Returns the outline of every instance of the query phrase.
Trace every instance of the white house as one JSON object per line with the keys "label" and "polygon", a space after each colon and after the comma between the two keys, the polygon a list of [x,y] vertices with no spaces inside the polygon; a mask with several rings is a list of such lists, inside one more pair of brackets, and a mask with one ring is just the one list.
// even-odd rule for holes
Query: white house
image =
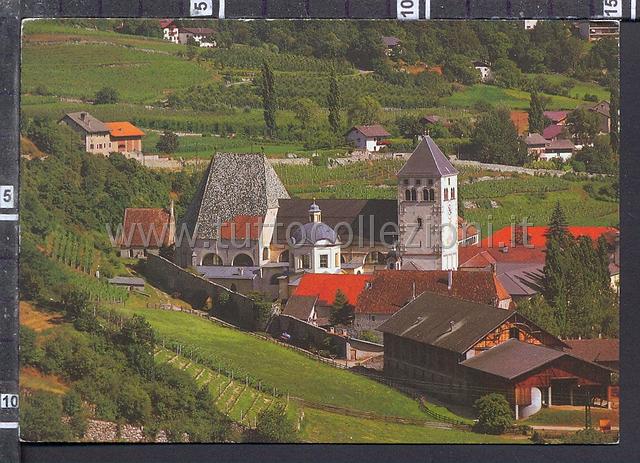
{"label": "white house", "polygon": [[160,21],[160,26],[163,31],[163,39],[169,41],[173,43],[179,43],[179,29],[172,19],[164,19]]}
{"label": "white house", "polygon": [[491,68],[487,62],[481,61],[474,61],[473,64],[475,69],[480,73],[480,77],[482,82],[486,82],[492,79],[492,75]]}
{"label": "white house", "polygon": [[353,127],[346,133],[346,139],[350,142],[354,144],[357,149],[364,150],[371,152],[375,152],[379,151],[386,146],[385,140],[392,135],[384,129],[381,125],[377,124],[375,125],[362,125]]}
{"label": "white house", "polygon": [[524,22],[524,26],[525,30],[530,30],[535,29],[535,28],[537,24],[538,20],[525,20]]}
{"label": "white house", "polygon": [[191,37],[200,47],[208,48],[212,48],[216,46],[216,42],[214,38],[215,32],[213,29],[207,28],[180,28],[178,35],[178,40],[180,44],[186,45]]}
{"label": "white house", "polygon": [[539,154],[539,159],[545,160],[560,159],[564,162],[568,161],[573,155],[575,150],[575,146],[572,141],[564,139],[560,139],[548,143],[544,150],[544,153]]}

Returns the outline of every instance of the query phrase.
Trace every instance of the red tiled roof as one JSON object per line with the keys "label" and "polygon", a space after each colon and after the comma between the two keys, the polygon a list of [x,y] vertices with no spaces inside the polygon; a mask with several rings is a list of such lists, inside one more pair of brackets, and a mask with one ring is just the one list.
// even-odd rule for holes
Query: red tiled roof
{"label": "red tiled roof", "polygon": [[565,127],[561,125],[559,125],[554,124],[548,126],[543,130],[543,134],[542,134],[545,139],[549,140],[558,136],[564,132],[565,128]]}
{"label": "red tiled roof", "polygon": [[[615,227],[593,226],[569,226],[568,231],[573,237],[587,236],[595,241],[602,235],[615,235],[618,231]],[[482,240],[481,245],[482,249],[491,247],[498,248],[505,246],[511,246],[512,242],[512,228],[508,226],[496,231],[492,236]],[[527,244],[542,248],[546,248],[546,234],[549,227],[537,226],[527,228]],[[518,246],[509,250],[509,252],[518,247]]]}
{"label": "red tiled roof", "polygon": [[237,215],[232,221],[223,223],[220,229],[220,234],[221,238],[229,240],[233,239],[240,240],[250,239],[251,240],[258,240],[260,235],[262,220],[262,216]]}
{"label": "red tiled roof", "polygon": [[619,361],[619,339],[581,339],[579,340],[563,340],[571,349],[566,351],[575,356],[591,362],[615,362]]}
{"label": "red tiled roof", "polygon": [[162,29],[166,28],[172,25],[174,25],[174,21],[171,19],[160,19],[159,22]]}
{"label": "red tiled roof", "polygon": [[544,264],[545,260],[545,249],[540,247],[526,248],[521,246],[513,247],[509,247],[506,252],[501,248],[495,247],[489,248],[475,245],[473,246],[461,246],[458,248],[459,264],[459,268],[463,269],[476,268],[486,268],[495,263],[529,263],[533,264],[540,263]]}
{"label": "red tiled roof", "polygon": [[452,290],[448,291],[448,271],[420,271],[398,270],[383,270],[373,274],[370,283],[370,288],[363,290],[358,299],[355,310],[358,313],[385,313],[392,314],[398,311],[412,299],[414,291],[413,287],[415,282],[415,295],[417,296],[426,291],[488,305],[496,306],[498,300],[511,298],[510,297],[491,272],[454,271],[452,277]]}
{"label": "red tiled roof", "polygon": [[355,126],[350,130],[356,130],[363,134],[366,137],[389,137],[392,135],[382,126],[378,124],[374,125],[365,125]]}
{"label": "red tiled roof", "polygon": [[123,225],[123,233],[120,238],[120,245],[125,248],[134,247],[157,248],[170,241],[169,230],[170,214],[165,209],[159,208],[127,208],[125,211]]}
{"label": "red tiled roof", "polygon": [[318,296],[320,305],[332,305],[334,301],[337,290],[339,289],[345,294],[350,304],[355,304],[359,296],[364,289],[367,281],[371,279],[374,275],[340,274],[318,274],[308,273],[303,275],[294,293],[297,296]]}
{"label": "red tiled roof", "polygon": [[106,122],[105,124],[108,128],[112,137],[141,137],[145,135],[143,131],[129,122]]}
{"label": "red tiled roof", "polygon": [[569,111],[544,111],[544,116],[553,122],[554,124],[562,121],[566,119],[569,113]]}

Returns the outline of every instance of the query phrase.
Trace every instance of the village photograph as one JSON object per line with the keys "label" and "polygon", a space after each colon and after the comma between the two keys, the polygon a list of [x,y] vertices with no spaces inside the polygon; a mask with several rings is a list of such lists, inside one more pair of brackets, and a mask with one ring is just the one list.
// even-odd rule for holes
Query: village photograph
{"label": "village photograph", "polygon": [[617,443],[619,428],[619,23],[608,21],[218,21],[103,19],[28,20],[23,23],[21,86],[20,438],[33,442],[573,444]]}

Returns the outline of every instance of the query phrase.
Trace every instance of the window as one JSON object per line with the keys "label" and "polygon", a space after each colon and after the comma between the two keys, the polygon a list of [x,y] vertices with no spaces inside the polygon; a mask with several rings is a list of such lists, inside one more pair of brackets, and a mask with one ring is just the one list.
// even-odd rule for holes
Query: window
{"label": "window", "polygon": [[423,223],[423,222],[422,218],[417,218],[417,227],[418,229],[422,229]]}
{"label": "window", "polygon": [[411,192],[411,199],[412,201],[416,201],[417,199],[417,191],[414,189],[412,189]]}
{"label": "window", "polygon": [[371,317],[371,321],[375,321],[376,320],[375,315],[372,315]]}
{"label": "window", "polygon": [[328,256],[327,254],[324,254],[320,255],[320,268],[328,268]]}
{"label": "window", "polygon": [[516,327],[514,327],[509,329],[509,338],[512,339],[519,339],[519,329]]}
{"label": "window", "polygon": [[425,188],[425,189],[422,190],[423,194],[423,200],[425,201],[429,201],[429,190]]}
{"label": "window", "polygon": [[409,180],[408,179],[404,179],[403,182],[404,185],[408,185],[409,184]]}
{"label": "window", "polygon": [[263,250],[263,254],[262,259],[264,260],[268,260],[269,258],[269,249],[265,247]]}
{"label": "window", "polygon": [[405,192],[405,200],[409,201],[410,199],[411,201],[411,190],[407,189]]}
{"label": "window", "polygon": [[449,187],[451,184],[451,180],[452,179],[448,178],[448,183]]}
{"label": "window", "polygon": [[455,198],[455,188],[451,188],[451,199],[454,200]]}
{"label": "window", "polygon": [[94,144],[90,144],[90,149],[94,149]]}
{"label": "window", "polygon": [[340,256],[337,252],[335,255],[335,267],[340,267]]}
{"label": "window", "polygon": [[431,186],[434,184],[434,180],[432,179],[428,179],[428,185]]}
{"label": "window", "polygon": [[310,267],[310,256],[307,254],[305,254],[301,256],[301,267],[304,269],[309,269]]}
{"label": "window", "polygon": [[435,191],[432,187],[429,191],[429,201],[434,202],[435,200]]}
{"label": "window", "polygon": [[449,198],[449,191],[446,187],[444,190],[444,199],[446,202]]}
{"label": "window", "polygon": [[421,181],[420,179],[416,179],[415,184],[416,185],[418,186],[421,185]]}

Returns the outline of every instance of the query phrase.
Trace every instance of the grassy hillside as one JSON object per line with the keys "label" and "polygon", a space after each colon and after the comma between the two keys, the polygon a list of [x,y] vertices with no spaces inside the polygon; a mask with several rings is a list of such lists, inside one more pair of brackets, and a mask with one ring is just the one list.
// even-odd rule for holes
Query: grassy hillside
{"label": "grassy hillside", "polygon": [[[486,103],[496,106],[504,106],[510,109],[518,109],[525,110],[529,108],[530,94],[524,91],[515,89],[507,89],[499,87],[482,84],[476,84],[441,100],[442,104],[448,106],[464,108],[469,108],[480,103]],[[574,109],[579,105],[585,102],[578,99],[555,95],[551,95],[541,94],[549,98],[548,110],[563,109]],[[601,93],[606,93],[601,88]]]}
{"label": "grassy hillside", "polygon": [[237,368],[239,374],[246,373],[292,395],[308,401],[348,407],[384,415],[424,418],[417,402],[395,390],[358,375],[326,365],[308,358],[294,351],[236,330],[230,329],[185,313],[161,311],[156,309],[147,309],[140,298],[132,297],[124,310],[126,313],[143,315],[161,336],[198,349],[198,353],[221,362],[229,368]]}

